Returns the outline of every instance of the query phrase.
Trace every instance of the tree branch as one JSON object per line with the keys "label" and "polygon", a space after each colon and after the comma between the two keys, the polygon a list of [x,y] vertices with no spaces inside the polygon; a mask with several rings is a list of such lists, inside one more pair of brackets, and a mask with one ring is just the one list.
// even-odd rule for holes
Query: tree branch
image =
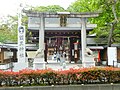
{"label": "tree branch", "polygon": [[114,2],[112,6],[112,10],[115,20],[115,21],[119,22],[118,21],[115,8],[117,0],[114,0]]}

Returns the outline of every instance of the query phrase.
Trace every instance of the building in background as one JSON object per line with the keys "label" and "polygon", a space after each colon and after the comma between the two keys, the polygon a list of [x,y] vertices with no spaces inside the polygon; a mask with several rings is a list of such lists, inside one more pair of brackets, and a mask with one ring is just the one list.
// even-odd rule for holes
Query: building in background
{"label": "building in background", "polygon": [[[97,17],[99,13],[79,13],[61,12],[52,13],[48,12],[46,13],[40,12],[36,12],[28,11],[26,13],[28,17],[28,24],[29,40],[27,40],[31,43],[35,43],[39,45],[41,45],[40,40],[43,39],[44,39],[45,48],[45,52],[44,54],[46,63],[48,58],[55,53],[59,52],[61,54],[64,52],[66,52],[66,56],[70,63],[72,61],[76,63],[81,62],[82,58],[84,57],[82,53],[85,53],[85,48],[88,47],[90,48],[90,46],[87,46],[87,44],[90,38],[88,36],[89,32],[94,29],[94,28],[98,26],[95,24],[91,24],[88,22],[88,18],[95,17]],[[42,22],[42,28],[44,32],[43,31],[44,36],[40,37],[41,25]],[[99,46],[95,46],[91,48],[94,50],[94,49],[97,50],[102,49],[104,48],[99,48]]]}

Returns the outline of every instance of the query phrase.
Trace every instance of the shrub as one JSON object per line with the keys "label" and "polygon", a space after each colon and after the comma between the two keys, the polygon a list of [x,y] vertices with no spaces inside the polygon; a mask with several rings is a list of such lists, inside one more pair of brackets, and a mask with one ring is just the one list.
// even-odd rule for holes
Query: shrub
{"label": "shrub", "polygon": [[20,72],[6,71],[2,71],[1,69],[0,74],[0,86],[12,86],[29,85],[50,85],[55,84],[53,85],[68,84],[84,84],[101,83],[120,83],[120,68],[116,68],[110,67],[98,68],[95,67],[91,68],[84,68],[74,69],[72,68],[68,70],[60,70],[56,71],[51,69],[39,70],[24,69],[19,71]]}

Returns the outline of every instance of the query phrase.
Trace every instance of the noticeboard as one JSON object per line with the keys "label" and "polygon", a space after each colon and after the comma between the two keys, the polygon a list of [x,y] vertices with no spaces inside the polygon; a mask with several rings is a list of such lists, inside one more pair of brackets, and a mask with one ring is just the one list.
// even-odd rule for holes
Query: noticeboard
{"label": "noticeboard", "polygon": [[117,48],[115,47],[108,47],[107,50],[108,61],[108,65],[111,65],[114,66],[112,65],[116,66],[117,64]]}

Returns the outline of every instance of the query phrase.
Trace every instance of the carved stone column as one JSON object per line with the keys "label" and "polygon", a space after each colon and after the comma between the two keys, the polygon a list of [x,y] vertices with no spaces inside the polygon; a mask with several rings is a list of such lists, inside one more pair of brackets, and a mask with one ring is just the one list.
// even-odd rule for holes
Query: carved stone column
{"label": "carved stone column", "polygon": [[81,29],[82,27],[81,32],[81,38],[82,44],[81,42],[82,46],[81,44],[82,50],[82,63],[84,68],[85,57],[85,53],[86,43],[86,21],[85,23],[86,18],[81,18]]}
{"label": "carved stone column", "polygon": [[33,65],[33,69],[45,69],[45,62],[44,58],[45,60],[44,55],[45,46],[44,39],[44,28],[45,26],[44,15],[42,12],[40,15],[40,22],[39,35],[39,48],[36,52],[36,55],[34,59]]}
{"label": "carved stone column", "polygon": [[95,62],[93,56],[92,55],[88,56],[86,56],[86,52],[88,52],[86,50],[87,44],[86,40],[87,42],[86,37],[86,18],[81,18],[81,28],[82,26],[81,32],[81,36],[82,46],[81,44],[82,48],[82,66],[85,67],[91,67],[95,66]]}

